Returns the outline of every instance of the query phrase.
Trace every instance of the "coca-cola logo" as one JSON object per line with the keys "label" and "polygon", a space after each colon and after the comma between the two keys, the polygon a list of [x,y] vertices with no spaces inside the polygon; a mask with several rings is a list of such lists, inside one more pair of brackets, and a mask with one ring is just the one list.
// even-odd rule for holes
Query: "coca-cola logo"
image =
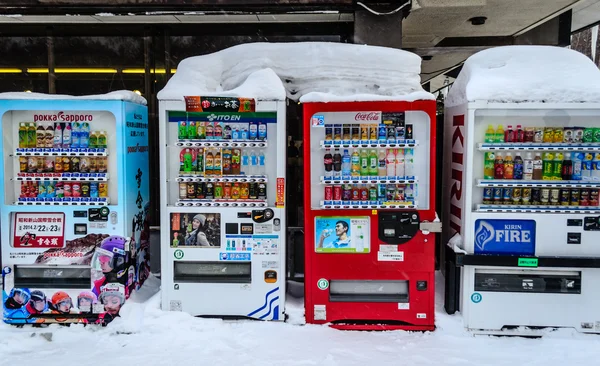
{"label": "coca-cola logo", "polygon": [[90,114],[77,113],[77,112],[66,113],[62,111],[55,114],[34,114],[34,122],[90,122],[93,120],[93,116]]}
{"label": "coca-cola logo", "polygon": [[378,112],[357,112],[355,116],[355,121],[379,121],[380,119],[380,113]]}

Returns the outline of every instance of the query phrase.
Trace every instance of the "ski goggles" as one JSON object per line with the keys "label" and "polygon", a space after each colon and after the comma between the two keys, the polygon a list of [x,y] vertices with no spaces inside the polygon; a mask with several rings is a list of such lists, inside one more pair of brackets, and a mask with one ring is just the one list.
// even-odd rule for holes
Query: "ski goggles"
{"label": "ski goggles", "polygon": [[66,299],[57,303],[57,307],[64,306],[71,308],[72,306],[72,301],[70,299]]}

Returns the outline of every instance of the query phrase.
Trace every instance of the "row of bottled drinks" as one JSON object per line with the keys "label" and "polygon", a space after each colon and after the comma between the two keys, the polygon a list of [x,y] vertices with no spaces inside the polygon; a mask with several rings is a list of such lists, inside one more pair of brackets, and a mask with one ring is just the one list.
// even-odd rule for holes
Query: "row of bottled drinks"
{"label": "row of bottled drinks", "polygon": [[600,153],[566,152],[536,152],[535,155],[530,152],[526,152],[524,160],[519,152],[515,152],[515,157],[509,152],[504,154],[500,152],[486,152],[484,160],[484,179],[491,179],[526,180],[563,180],[600,181]]}
{"label": "row of bottled drinks", "polygon": [[380,123],[382,124],[332,124],[325,125],[325,141],[376,141],[381,142],[386,141],[409,140],[413,139],[413,125],[403,123],[389,124]]}
{"label": "row of bottled drinks", "polygon": [[590,128],[578,127],[527,127],[523,128],[521,125],[517,125],[515,130],[510,124],[505,130],[503,125],[498,125],[496,129],[492,125],[488,125],[485,135],[485,142],[488,143],[583,143],[600,142],[600,128],[594,127]]}
{"label": "row of bottled drinks", "polygon": [[83,182],[71,181],[67,182],[57,181],[25,181],[21,183],[19,200],[29,199],[44,200],[51,201],[55,200],[59,201],[65,198],[106,198],[108,195],[108,182]]}
{"label": "row of bottled drinks", "polygon": [[369,150],[365,149],[354,149],[350,155],[349,149],[344,149],[343,156],[337,147],[332,155],[331,149],[327,148],[324,157],[325,177],[341,178],[346,177],[414,177],[414,149],[381,149],[378,153],[376,149]]}
{"label": "row of bottled drinks", "polygon": [[518,187],[486,187],[483,191],[483,204],[506,205],[526,205],[537,206],[541,205],[556,206],[599,206],[599,194],[600,190],[596,189],[562,188],[532,188],[526,187],[522,188]]}
{"label": "row of bottled drinks", "polygon": [[416,191],[416,185],[412,184],[381,184],[363,185],[355,184],[345,184],[341,185],[325,185],[324,190],[324,201],[357,201],[383,204],[386,202],[414,202]]}
{"label": "row of bottled drinks", "polygon": [[254,182],[253,183],[209,182],[179,182],[179,199],[183,200],[196,199],[251,200],[266,200],[267,196],[267,184],[263,182],[258,183]]}
{"label": "row of bottled drinks", "polygon": [[260,149],[220,148],[186,148],[181,150],[180,155],[180,162],[179,175],[186,175],[208,176],[212,175],[266,175],[266,157],[264,151]]}
{"label": "row of bottled drinks", "polygon": [[71,122],[62,123],[20,122],[18,132],[19,140],[19,148],[107,148],[107,135],[106,131],[90,131],[90,127],[89,123],[85,122],[80,123],[76,122],[70,123]]}
{"label": "row of bottled drinks", "polygon": [[188,121],[180,121],[178,124],[178,139],[219,140],[254,140],[265,141],[267,138],[267,125],[263,122],[237,123],[212,122],[206,121],[196,121],[190,120]]}
{"label": "row of bottled drinks", "polygon": [[57,157],[49,156],[19,156],[19,172],[22,173],[107,173],[107,157],[103,156],[98,157],[90,156],[61,156]]}

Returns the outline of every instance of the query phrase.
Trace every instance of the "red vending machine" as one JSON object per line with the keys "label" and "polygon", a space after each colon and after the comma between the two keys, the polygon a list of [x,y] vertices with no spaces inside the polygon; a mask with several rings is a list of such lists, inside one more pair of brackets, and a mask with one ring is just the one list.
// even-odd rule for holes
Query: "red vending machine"
{"label": "red vending machine", "polygon": [[411,101],[304,103],[304,138],[305,228],[306,232],[305,261],[305,314],[307,323],[326,324],[339,329],[356,330],[434,330],[434,292],[435,233],[442,228],[435,211],[435,167],[436,105],[434,100]]}

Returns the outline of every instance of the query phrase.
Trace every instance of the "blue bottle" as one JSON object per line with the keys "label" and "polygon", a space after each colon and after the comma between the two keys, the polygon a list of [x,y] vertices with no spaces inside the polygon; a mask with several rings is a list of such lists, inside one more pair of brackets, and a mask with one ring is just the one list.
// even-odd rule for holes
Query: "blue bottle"
{"label": "blue bottle", "polygon": [[351,157],[349,154],[348,149],[344,149],[344,152],[342,158],[342,170],[341,168],[342,177],[349,177],[351,174]]}

